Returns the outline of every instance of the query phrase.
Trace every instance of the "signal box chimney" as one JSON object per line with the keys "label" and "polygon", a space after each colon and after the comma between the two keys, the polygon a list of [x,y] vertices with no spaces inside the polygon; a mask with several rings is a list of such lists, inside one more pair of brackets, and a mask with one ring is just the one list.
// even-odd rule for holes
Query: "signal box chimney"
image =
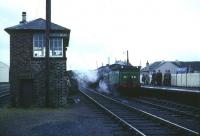
{"label": "signal box chimney", "polygon": [[26,12],[22,12],[22,21],[20,21],[20,24],[23,24],[27,22],[26,19]]}

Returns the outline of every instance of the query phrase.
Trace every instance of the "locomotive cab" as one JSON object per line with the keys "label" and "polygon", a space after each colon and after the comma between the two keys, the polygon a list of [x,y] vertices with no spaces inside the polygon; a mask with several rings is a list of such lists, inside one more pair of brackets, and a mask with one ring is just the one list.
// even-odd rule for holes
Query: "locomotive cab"
{"label": "locomotive cab", "polygon": [[140,87],[139,76],[140,76],[139,72],[141,71],[137,68],[132,68],[130,69],[124,69],[120,71],[120,75],[119,79],[120,77],[119,88],[122,89],[132,89]]}
{"label": "locomotive cab", "polygon": [[140,67],[136,67],[131,65],[129,65],[113,64],[113,65],[102,67],[98,69],[98,73],[101,78],[100,77],[100,81],[105,83],[108,87],[108,88],[112,94],[114,94],[118,92],[121,94],[121,92],[135,92],[133,91],[137,88],[140,88]]}

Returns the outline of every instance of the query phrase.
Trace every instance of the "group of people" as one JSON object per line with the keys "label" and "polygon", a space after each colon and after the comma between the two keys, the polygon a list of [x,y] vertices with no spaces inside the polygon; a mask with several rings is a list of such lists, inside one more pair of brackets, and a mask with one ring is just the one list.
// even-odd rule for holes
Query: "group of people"
{"label": "group of people", "polygon": [[[157,73],[154,69],[153,71],[151,81],[151,85],[155,85],[160,86],[162,85],[167,86],[171,86],[171,74],[170,70],[166,70],[164,74],[164,78],[163,75],[159,69]],[[143,74],[142,77],[142,81],[144,85],[148,85],[149,84],[150,78],[148,74]]]}

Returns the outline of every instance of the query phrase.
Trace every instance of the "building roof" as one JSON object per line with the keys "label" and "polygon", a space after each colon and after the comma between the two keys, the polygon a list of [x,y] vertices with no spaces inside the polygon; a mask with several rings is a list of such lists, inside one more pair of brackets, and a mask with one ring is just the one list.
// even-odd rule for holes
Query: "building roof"
{"label": "building roof", "polygon": [[142,68],[141,71],[143,72],[148,71],[152,71],[158,68],[166,62],[163,61],[157,61],[151,64],[149,64],[149,69],[147,71],[147,67]]}
{"label": "building roof", "polygon": [[[191,70],[192,71],[200,71],[200,61],[186,61],[188,62],[182,61],[157,61],[149,65],[149,71],[152,71],[157,69],[164,64],[168,62],[169,63],[171,63],[175,65],[179,68],[187,68]],[[146,67],[145,67],[140,71],[145,71],[146,69]]]}
{"label": "building roof", "polygon": [[0,69],[3,68],[8,68],[10,67],[6,64],[0,61]]}
{"label": "building roof", "polygon": [[155,62],[149,65],[149,70],[151,71],[158,68],[166,62],[163,61],[159,61]]}
{"label": "building roof", "polygon": [[187,62],[179,61],[176,61],[172,62],[172,63],[180,68],[187,68],[191,70],[192,71],[200,71],[200,61],[193,61]]}
{"label": "building roof", "polygon": [[[5,31],[10,32],[8,31],[23,30],[45,30],[46,28],[46,20],[42,19],[43,18],[39,18],[28,22],[22,23],[19,24],[11,27],[6,28]],[[70,31],[70,30],[66,28],[61,26],[54,23],[51,23],[51,30],[66,31]]]}

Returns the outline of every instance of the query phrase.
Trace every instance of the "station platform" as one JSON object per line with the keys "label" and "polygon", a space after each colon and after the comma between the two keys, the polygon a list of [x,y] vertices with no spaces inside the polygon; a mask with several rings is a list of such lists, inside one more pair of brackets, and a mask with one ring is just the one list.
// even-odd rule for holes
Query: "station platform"
{"label": "station platform", "polygon": [[137,90],[139,91],[134,91],[135,96],[144,97],[151,97],[153,98],[167,100],[183,104],[189,105],[195,107],[199,107],[200,103],[200,90],[197,88],[188,88],[176,87],[158,86],[144,85],[146,86],[141,86],[141,89]]}
{"label": "station platform", "polygon": [[141,88],[152,89],[159,90],[174,91],[180,92],[191,93],[200,93],[200,88],[187,88],[183,87],[169,86],[171,87],[167,86],[156,86],[148,85],[144,85],[140,87],[143,87]]}

